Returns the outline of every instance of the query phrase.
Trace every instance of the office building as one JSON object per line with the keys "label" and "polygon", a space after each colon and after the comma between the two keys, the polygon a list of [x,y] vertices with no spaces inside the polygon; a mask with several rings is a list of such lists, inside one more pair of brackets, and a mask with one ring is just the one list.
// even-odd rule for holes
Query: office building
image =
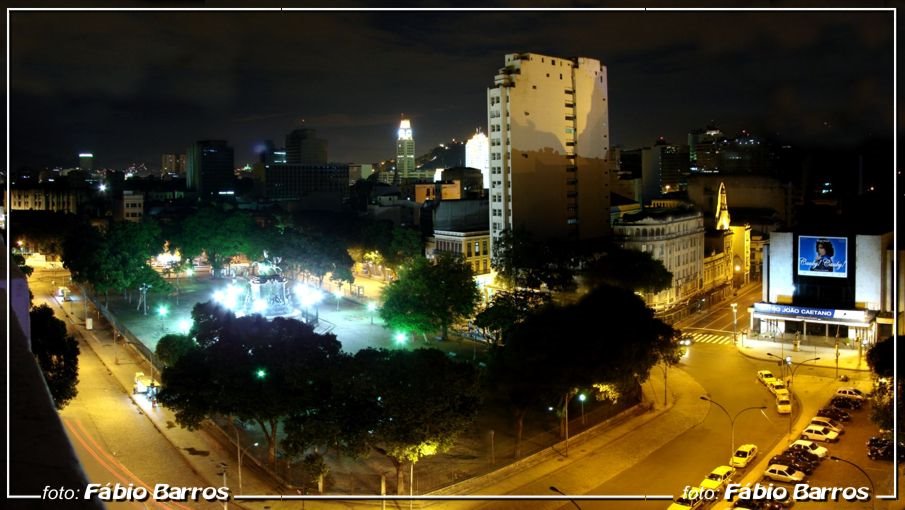
{"label": "office building", "polygon": [[188,153],[187,188],[191,191],[197,191],[201,197],[227,194],[232,194],[234,186],[234,157],[233,148],[229,146],[227,142],[222,140],[205,140],[196,142],[189,148]]}
{"label": "office building", "polygon": [[541,240],[600,238],[609,231],[609,138],[606,68],[597,60],[582,57],[566,59],[530,53],[506,54],[504,67],[499,70],[488,93],[488,130],[490,161],[490,231],[493,239],[497,239],[503,231],[524,228]]}
{"label": "office building", "polygon": [[94,158],[93,153],[84,152],[79,154],[79,165],[80,169],[90,174],[94,168]]}
{"label": "office building", "polygon": [[433,168],[427,173],[418,171],[415,159],[415,143],[410,119],[403,119],[397,132],[396,155],[396,182],[400,183],[412,180],[433,180]]}
{"label": "office building", "polygon": [[[289,164],[304,165],[325,165],[328,160],[327,141],[316,137],[316,130],[307,128],[300,128],[294,130],[285,137],[285,162]],[[274,154],[273,157],[275,163],[280,155]]]}

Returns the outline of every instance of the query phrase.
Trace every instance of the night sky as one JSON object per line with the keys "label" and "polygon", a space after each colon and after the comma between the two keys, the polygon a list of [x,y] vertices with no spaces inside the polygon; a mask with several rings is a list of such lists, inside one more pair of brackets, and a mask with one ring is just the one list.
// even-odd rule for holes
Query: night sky
{"label": "night sky", "polygon": [[486,124],[486,90],[508,52],[525,52],[597,58],[608,67],[611,141],[629,148],[650,145],[659,135],[674,143],[686,143],[687,132],[713,122],[729,135],[744,129],[797,144],[854,145],[873,137],[893,139],[893,16],[891,12],[354,12],[15,12],[10,14],[10,85],[11,167],[76,166],[79,151],[93,151],[97,167],[121,168],[136,161],[158,169],[161,153],[183,152],[194,140],[224,138],[235,147],[237,166],[254,160],[255,147],[268,138],[282,146],[285,134],[303,122],[328,140],[331,161],[367,163],[394,157],[396,128],[402,113],[412,118],[418,154],[452,138],[465,139]]}

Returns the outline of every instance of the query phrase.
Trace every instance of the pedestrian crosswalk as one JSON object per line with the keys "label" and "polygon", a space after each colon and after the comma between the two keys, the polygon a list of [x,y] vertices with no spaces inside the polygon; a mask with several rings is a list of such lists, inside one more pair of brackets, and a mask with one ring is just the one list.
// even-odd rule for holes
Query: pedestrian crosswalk
{"label": "pedestrian crosswalk", "polygon": [[733,345],[732,334],[719,334],[700,332],[694,332],[689,334],[694,338],[694,343],[703,343],[716,344]]}

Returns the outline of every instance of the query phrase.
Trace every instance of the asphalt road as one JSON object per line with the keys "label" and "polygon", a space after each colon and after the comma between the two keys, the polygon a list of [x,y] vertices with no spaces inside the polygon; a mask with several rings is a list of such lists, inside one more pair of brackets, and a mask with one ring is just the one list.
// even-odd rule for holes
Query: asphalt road
{"label": "asphalt road", "polygon": [[[80,339],[79,375],[78,394],[60,413],[65,429],[90,482],[105,485],[109,483],[124,486],[144,487],[150,491],[158,484],[168,484],[172,486],[207,487],[206,483],[192,471],[181,452],[159,433],[110,373],[87,343]],[[57,302],[49,297],[53,282],[59,282],[60,275],[37,270],[29,281],[35,304],[46,303],[54,310],[58,318],[65,320],[66,316]],[[218,509],[223,505],[195,501],[190,503],[160,502],[150,499],[143,503],[106,503],[107,507],[113,509],[157,509],[188,510],[198,508]],[[79,328],[83,334],[94,334],[66,321],[70,334]]]}

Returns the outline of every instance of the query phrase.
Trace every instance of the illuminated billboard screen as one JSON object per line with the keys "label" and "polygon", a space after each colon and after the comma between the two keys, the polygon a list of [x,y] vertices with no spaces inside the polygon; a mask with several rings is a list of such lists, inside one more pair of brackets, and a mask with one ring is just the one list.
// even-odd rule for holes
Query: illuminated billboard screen
{"label": "illuminated billboard screen", "polygon": [[843,278],[847,277],[847,245],[848,239],[843,237],[827,237],[807,236],[801,235],[798,241],[798,275]]}

